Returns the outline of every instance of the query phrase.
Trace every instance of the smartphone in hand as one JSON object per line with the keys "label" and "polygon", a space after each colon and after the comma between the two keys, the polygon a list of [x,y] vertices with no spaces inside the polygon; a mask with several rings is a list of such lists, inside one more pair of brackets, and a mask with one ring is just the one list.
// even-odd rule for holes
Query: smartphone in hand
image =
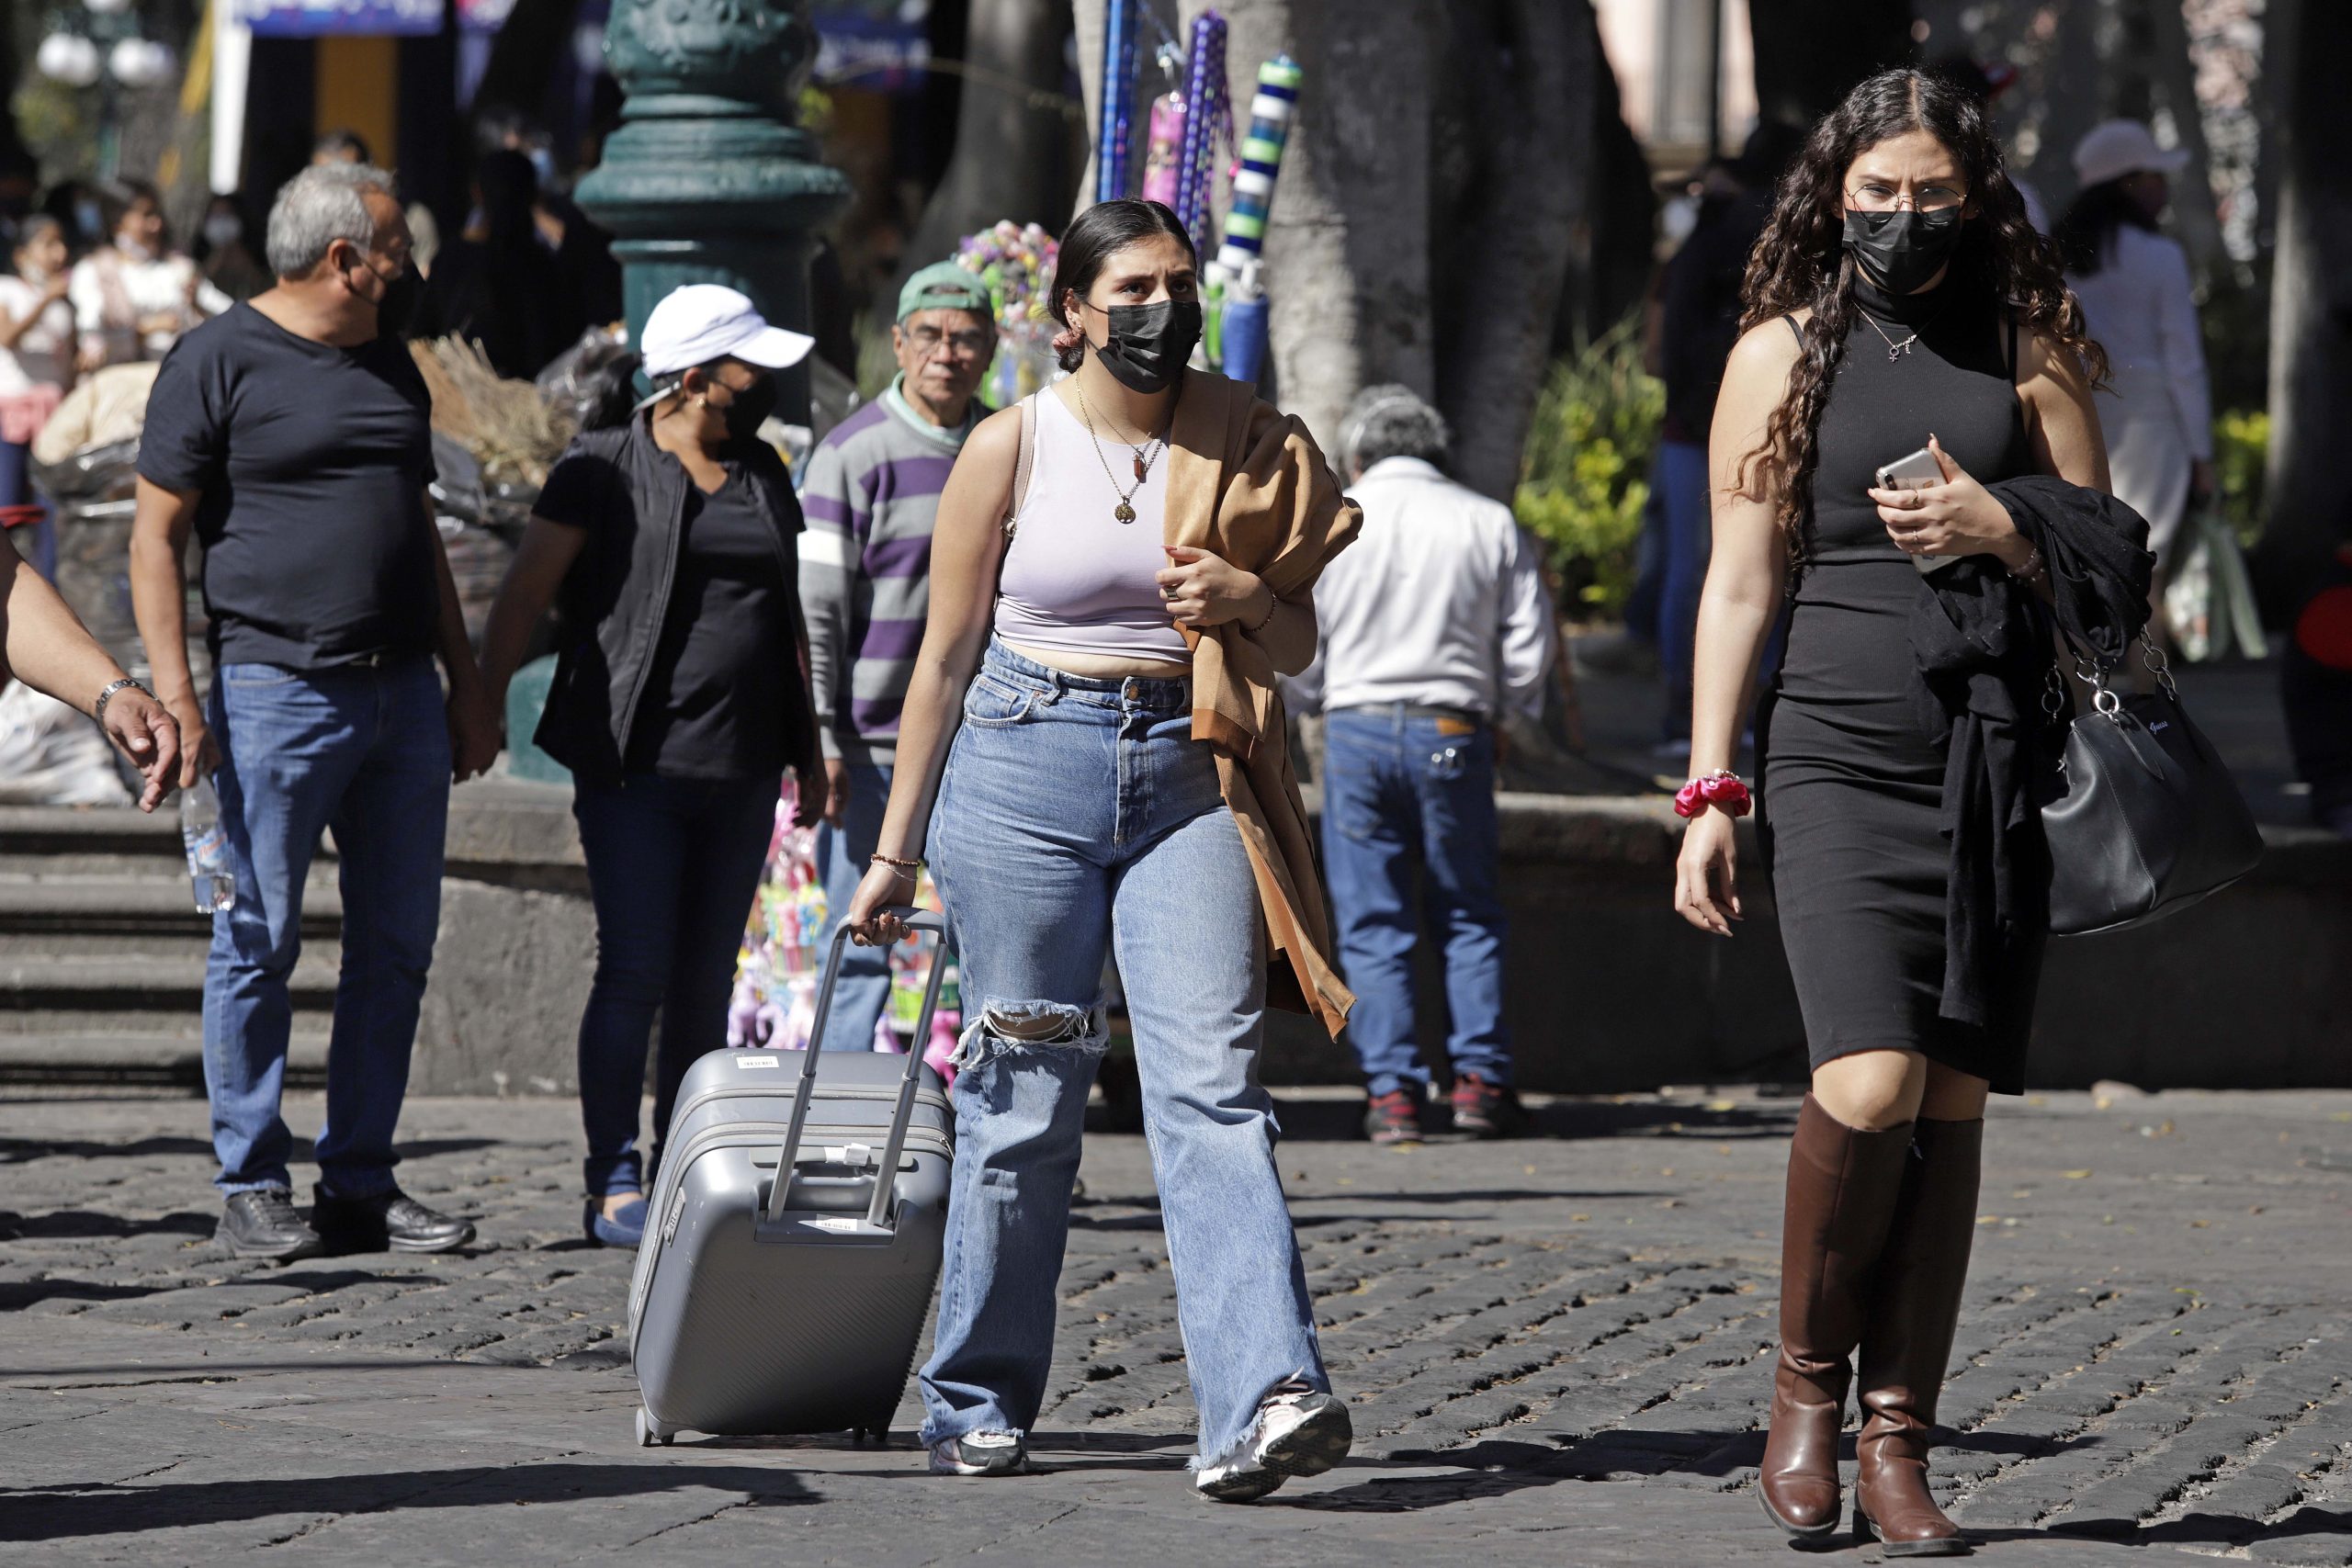
{"label": "smartphone in hand", "polygon": [[[1879,488],[1890,490],[1916,490],[1943,482],[1941,468],[1931,451],[1924,446],[1912,453],[1879,468],[1876,475]],[[1928,575],[1949,566],[1961,558],[1917,555],[1909,558],[1919,574]]]}

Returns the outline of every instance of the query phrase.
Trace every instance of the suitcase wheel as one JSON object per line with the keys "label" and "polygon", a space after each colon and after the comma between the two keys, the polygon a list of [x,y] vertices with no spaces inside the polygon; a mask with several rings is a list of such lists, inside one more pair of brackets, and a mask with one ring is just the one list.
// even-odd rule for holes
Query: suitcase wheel
{"label": "suitcase wheel", "polygon": [[635,1427],[638,1442],[643,1448],[656,1445],[668,1446],[673,1442],[674,1428],[666,1427],[641,1406],[635,1416]]}

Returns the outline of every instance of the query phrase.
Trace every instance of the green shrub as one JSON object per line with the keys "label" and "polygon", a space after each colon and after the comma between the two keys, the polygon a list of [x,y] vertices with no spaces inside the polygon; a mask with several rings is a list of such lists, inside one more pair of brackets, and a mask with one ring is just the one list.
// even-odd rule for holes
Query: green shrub
{"label": "green shrub", "polygon": [[1634,583],[1636,548],[1664,409],[1664,388],[1642,367],[1637,318],[1632,318],[1555,364],[1539,395],[1526,446],[1521,479],[1514,497],[1514,513],[1543,546],[1560,589],[1563,612],[1577,617],[1610,617],[1620,613]]}
{"label": "green shrub", "polygon": [[2269,434],[2269,415],[2262,408],[2224,411],[2216,420],[2214,431],[2214,459],[2221,507],[2243,544],[2251,547],[2256,540],[2264,525],[2264,491]]}

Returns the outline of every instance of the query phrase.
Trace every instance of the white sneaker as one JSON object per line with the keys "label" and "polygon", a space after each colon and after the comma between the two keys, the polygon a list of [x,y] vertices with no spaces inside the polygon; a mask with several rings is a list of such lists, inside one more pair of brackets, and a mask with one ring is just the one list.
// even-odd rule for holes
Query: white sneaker
{"label": "white sneaker", "polygon": [[1351,1451],[1351,1421],[1345,1404],[1331,1393],[1307,1391],[1276,1393],[1264,1402],[1249,1434],[1230,1453],[1198,1469],[1193,1476],[1197,1492],[1216,1501],[1248,1502],[1270,1494],[1289,1478],[1317,1475],[1331,1469]]}
{"label": "white sneaker", "polygon": [[992,1477],[1027,1473],[1028,1466],[1024,1439],[1018,1434],[994,1431],[979,1431],[939,1441],[930,1446],[930,1473],[944,1475]]}

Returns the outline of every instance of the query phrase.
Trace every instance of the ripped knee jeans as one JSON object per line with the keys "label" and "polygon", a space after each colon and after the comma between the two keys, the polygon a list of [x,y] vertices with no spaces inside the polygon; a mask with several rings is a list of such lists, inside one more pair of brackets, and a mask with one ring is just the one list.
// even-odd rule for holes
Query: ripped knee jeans
{"label": "ripped knee jeans", "polygon": [[1011,653],[996,644],[967,694],[927,841],[958,954],[967,1026],[956,1052],[957,1145],[934,1354],[922,1371],[926,1443],[983,1430],[1029,1432],[1043,1416],[1069,1213],[1088,1090],[1107,1042],[1102,989],[1106,958],[1114,956],[1129,1012],[1204,1456],[1223,1454],[1243,1437],[1266,1394],[1298,1382],[1327,1389],[1299,1254],[1272,1156],[1278,1128],[1256,1072],[1265,984],[1265,941],[1250,866],[1206,747],[1191,739],[1190,693],[1185,681],[1090,681],[1061,675]]}

